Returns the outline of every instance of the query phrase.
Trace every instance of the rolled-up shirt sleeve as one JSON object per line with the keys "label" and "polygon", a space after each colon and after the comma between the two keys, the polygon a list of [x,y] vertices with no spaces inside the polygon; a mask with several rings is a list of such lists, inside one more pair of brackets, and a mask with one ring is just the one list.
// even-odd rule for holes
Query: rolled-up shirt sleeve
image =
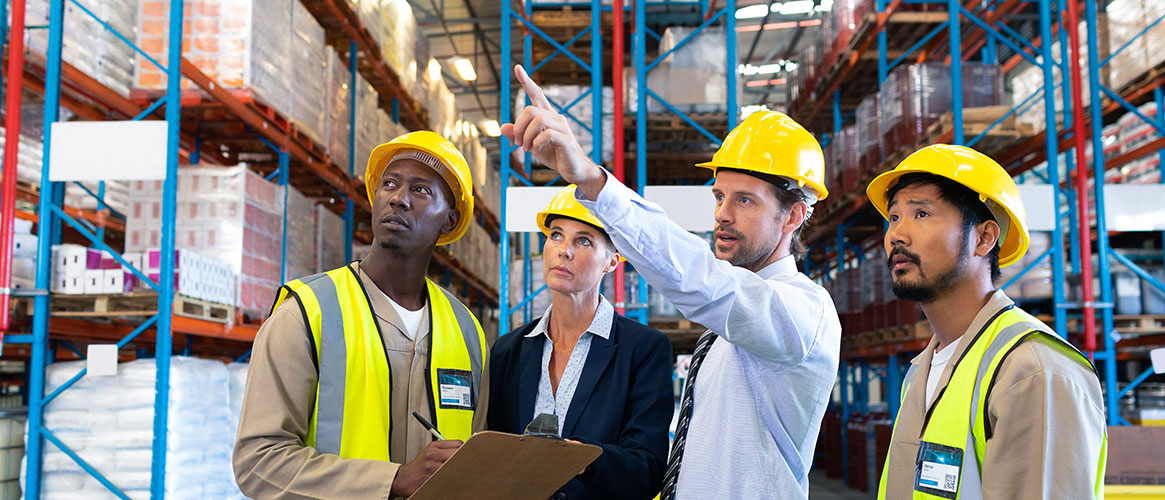
{"label": "rolled-up shirt sleeve", "polygon": [[594,201],[587,200],[576,190],[576,199],[603,222],[617,249],[640,274],[687,318],[708,328],[729,342],[763,359],[783,364],[796,364],[806,357],[821,336],[824,328],[828,298],[824,291],[802,276],[775,276],[767,280],[756,273],[716,258],[706,241],[690,233],[668,218],[660,206],[643,198],[608,173],[604,186]]}

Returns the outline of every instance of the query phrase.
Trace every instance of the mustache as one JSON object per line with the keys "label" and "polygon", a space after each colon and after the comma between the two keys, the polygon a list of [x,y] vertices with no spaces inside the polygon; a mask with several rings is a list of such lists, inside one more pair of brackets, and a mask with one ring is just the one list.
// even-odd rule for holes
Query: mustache
{"label": "mustache", "polygon": [[727,233],[732,237],[736,239],[744,239],[744,235],[736,230],[731,228],[720,226],[722,225],[717,224],[714,229],[714,232],[723,232]]}
{"label": "mustache", "polygon": [[920,265],[920,259],[918,255],[911,252],[902,247],[895,247],[890,253],[887,258],[886,263],[888,269],[893,269],[893,261],[894,257],[900,255],[908,259],[916,265]]}

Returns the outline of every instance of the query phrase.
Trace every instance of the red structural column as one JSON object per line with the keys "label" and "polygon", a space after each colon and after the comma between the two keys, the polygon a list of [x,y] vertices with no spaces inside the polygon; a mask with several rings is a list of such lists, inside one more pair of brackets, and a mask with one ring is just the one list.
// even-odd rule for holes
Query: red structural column
{"label": "red structural column", "polygon": [[[1095,312],[1093,301],[1092,278],[1092,240],[1090,226],[1089,196],[1087,183],[1088,171],[1085,152],[1085,126],[1080,67],[1079,31],[1077,27],[1079,20],[1077,1],[1068,1],[1066,18],[1071,62],[1070,67],[1072,109],[1073,115],[1073,134],[1075,145],[1076,169],[1075,176],[1078,206],[1079,240],[1081,255],[1081,276],[1085,352],[1091,360],[1096,347]],[[1104,151],[1093,151],[1094,156]],[[1093,53],[1088,57],[1096,57]],[[1093,106],[1101,104],[1093,102]],[[1051,43],[1045,39],[1044,43]]]}
{"label": "red structural column", "polygon": [[11,21],[9,40],[7,75],[5,129],[5,141],[3,165],[3,179],[0,188],[0,290],[0,345],[10,325],[10,302],[12,286],[12,270],[15,206],[20,120],[20,109],[23,82],[24,54],[23,38],[24,34],[25,0],[12,0]]}
{"label": "red structural column", "polygon": [[[624,162],[624,152],[623,73],[623,34],[624,30],[623,7],[623,0],[613,0],[612,16],[613,22],[613,58],[612,77],[613,99],[613,167],[616,178],[621,181],[625,181]],[[615,273],[615,299],[617,306],[617,311],[620,315],[625,313],[625,278],[624,263],[619,263]],[[641,178],[636,182],[644,182]]]}

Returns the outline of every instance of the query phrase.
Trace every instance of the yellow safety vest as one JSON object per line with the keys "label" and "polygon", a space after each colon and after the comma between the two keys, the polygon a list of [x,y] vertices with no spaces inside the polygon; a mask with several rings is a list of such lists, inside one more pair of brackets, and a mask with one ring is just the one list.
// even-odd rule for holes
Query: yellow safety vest
{"label": "yellow safety vest", "polygon": [[[981,332],[973,338],[961,357],[957,360],[949,382],[937,395],[925,418],[916,463],[913,496],[914,500],[933,499],[956,499],[973,478],[981,478],[985,447],[991,431],[986,426],[988,416],[986,400],[1000,365],[1008,354],[1021,342],[1038,335],[1053,339],[1055,348],[1069,356],[1076,357],[1095,370],[1087,358],[1074,347],[1033,316],[1012,305],[1006,308]],[[1107,432],[1101,446],[1095,490],[1096,498],[1103,498],[1103,479],[1107,448]],[[969,442],[973,443],[974,463],[980,473],[971,479],[961,472],[962,465],[973,463],[963,457]],[[878,499],[885,500],[890,461],[887,457],[880,480]],[[901,392],[904,401],[916,370],[916,365],[908,369]],[[895,443],[899,429],[896,421],[890,443]]]}
{"label": "yellow safety vest", "polygon": [[[386,351],[368,294],[354,269],[349,266],[291,281],[281,287],[273,309],[289,297],[295,297],[311,333],[318,374],[316,398],[305,443],[322,452],[343,457],[390,461],[392,376]],[[483,362],[486,356],[486,341],[480,326],[465,306],[452,294],[426,279],[431,323],[429,343],[428,383],[433,422],[446,439],[466,440],[471,435],[473,418],[480,393]]]}

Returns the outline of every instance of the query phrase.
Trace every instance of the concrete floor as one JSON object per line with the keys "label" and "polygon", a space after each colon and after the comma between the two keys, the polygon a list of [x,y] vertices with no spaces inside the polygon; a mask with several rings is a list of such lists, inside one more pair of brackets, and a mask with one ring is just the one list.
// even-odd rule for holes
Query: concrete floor
{"label": "concrete floor", "polygon": [[850,489],[839,479],[831,479],[826,477],[824,469],[813,469],[809,475],[809,500],[868,500],[876,498],[876,492],[864,493],[858,490]]}

